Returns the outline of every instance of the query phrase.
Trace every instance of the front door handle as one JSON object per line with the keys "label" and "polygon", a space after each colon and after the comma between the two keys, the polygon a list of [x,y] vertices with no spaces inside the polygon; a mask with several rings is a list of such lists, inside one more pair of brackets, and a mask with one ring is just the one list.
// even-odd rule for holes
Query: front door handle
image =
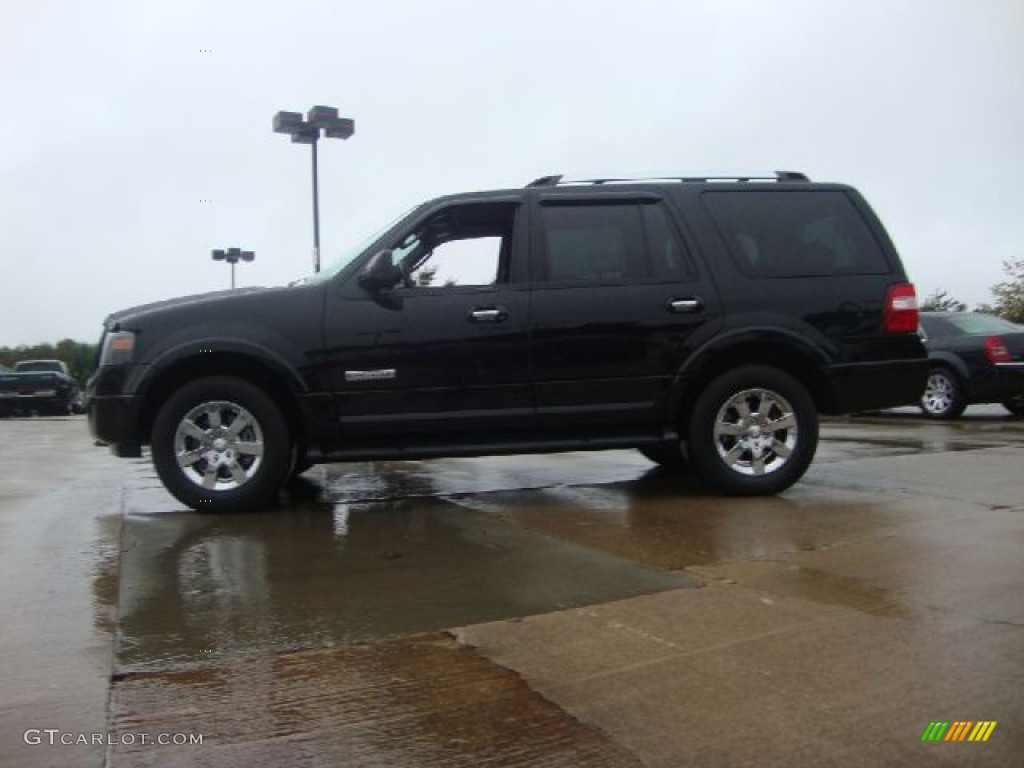
{"label": "front door handle", "polygon": [[667,310],[673,313],[695,313],[703,310],[703,304],[699,297],[683,297],[679,298],[674,298],[669,300],[666,305]]}
{"label": "front door handle", "polygon": [[484,322],[497,323],[504,322],[508,316],[507,310],[503,307],[499,306],[491,307],[480,307],[472,309],[469,313],[469,320],[472,322]]}

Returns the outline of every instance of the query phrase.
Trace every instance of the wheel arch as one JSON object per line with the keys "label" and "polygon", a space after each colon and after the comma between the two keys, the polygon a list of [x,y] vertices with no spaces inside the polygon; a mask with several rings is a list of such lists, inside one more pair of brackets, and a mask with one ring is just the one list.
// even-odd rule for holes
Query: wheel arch
{"label": "wheel arch", "polygon": [[835,399],[826,371],[828,358],[824,351],[815,347],[800,336],[783,331],[744,331],[715,339],[691,356],[674,380],[668,403],[668,420],[685,434],[688,429],[691,411],[699,393],[713,380],[730,370],[743,365],[763,365],[778,369],[796,378],[807,389],[817,411],[826,413],[835,408]]}
{"label": "wheel arch", "polygon": [[959,384],[964,387],[970,378],[968,367],[960,357],[951,352],[940,350],[941,351],[930,352],[928,361],[930,368],[939,367],[945,367],[950,369],[957,375]]}
{"label": "wheel arch", "polygon": [[168,354],[150,368],[138,388],[143,403],[139,416],[139,434],[143,436],[143,442],[148,444],[157,412],[170,394],[185,383],[207,376],[227,376],[243,380],[264,390],[280,408],[293,433],[293,439],[301,441],[305,439],[305,429],[297,396],[307,389],[294,371],[262,353],[255,354],[250,350],[216,348],[211,345],[212,350],[189,354]]}

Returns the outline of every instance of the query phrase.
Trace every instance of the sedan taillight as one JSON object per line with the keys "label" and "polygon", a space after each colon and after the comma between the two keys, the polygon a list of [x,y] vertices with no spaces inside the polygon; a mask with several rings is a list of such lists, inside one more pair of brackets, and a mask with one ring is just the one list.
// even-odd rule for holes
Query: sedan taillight
{"label": "sedan taillight", "polygon": [[1003,363],[1012,361],[1012,357],[1003,339],[999,336],[991,336],[985,339],[984,345],[985,355],[989,362],[994,363]]}
{"label": "sedan taillight", "polygon": [[886,333],[917,332],[919,319],[918,307],[915,288],[912,283],[902,283],[891,286],[888,291],[884,311],[883,328]]}

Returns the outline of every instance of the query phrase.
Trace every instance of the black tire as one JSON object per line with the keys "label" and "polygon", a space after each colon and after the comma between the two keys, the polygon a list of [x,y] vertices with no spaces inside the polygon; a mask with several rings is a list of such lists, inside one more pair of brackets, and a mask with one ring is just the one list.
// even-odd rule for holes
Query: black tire
{"label": "black tire", "polygon": [[925,418],[945,420],[958,418],[963,412],[967,404],[959,377],[950,368],[943,366],[934,366],[929,371],[925,390],[920,399],[920,408]]}
{"label": "black tire", "polygon": [[818,420],[815,406],[805,387],[789,374],[770,366],[748,365],[730,370],[712,381],[702,392],[694,404],[689,421],[688,438],[689,461],[698,477],[713,488],[730,495],[771,495],[785,490],[802,477],[814,457],[818,440]]}
{"label": "black tire", "polygon": [[1024,394],[1022,394],[1003,402],[1002,405],[1008,412],[1017,417],[1024,417]]}
{"label": "black tire", "polygon": [[295,463],[290,473],[290,477],[297,477],[302,475],[314,466],[314,463],[304,459],[298,459]]}
{"label": "black tire", "polygon": [[[185,505],[201,512],[228,512],[249,510],[271,504],[287,478],[292,465],[290,429],[280,409],[268,394],[254,385],[232,377],[215,376],[194,380],[171,395],[158,411],[151,435],[153,461],[158,475],[169,492]],[[179,452],[193,459],[180,467],[177,457]]]}
{"label": "black tire", "polygon": [[674,474],[689,474],[690,468],[683,451],[681,443],[675,442],[644,446],[638,449],[641,454],[661,468]]}

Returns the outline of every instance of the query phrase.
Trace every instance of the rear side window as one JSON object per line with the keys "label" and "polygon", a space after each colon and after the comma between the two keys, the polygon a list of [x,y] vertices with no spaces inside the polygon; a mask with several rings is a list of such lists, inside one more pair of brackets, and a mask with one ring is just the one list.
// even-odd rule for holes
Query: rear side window
{"label": "rear side window", "polygon": [[935,338],[968,335],[984,335],[1006,333],[1016,333],[1024,330],[1024,325],[1019,325],[1000,317],[977,312],[965,312],[961,313],[938,314],[921,313],[919,317],[919,324],[928,338]]}
{"label": "rear side window", "polygon": [[848,274],[887,274],[890,270],[885,257],[866,224],[847,195],[839,190],[788,191],[713,191],[702,194],[702,201],[726,242],[733,258],[742,271],[757,277],[794,277]]}
{"label": "rear side window", "polygon": [[662,282],[684,279],[689,272],[687,258],[661,204],[624,203],[568,204],[560,203],[545,203],[541,208],[544,227],[544,254],[541,280],[548,282],[610,283],[644,281]]}

